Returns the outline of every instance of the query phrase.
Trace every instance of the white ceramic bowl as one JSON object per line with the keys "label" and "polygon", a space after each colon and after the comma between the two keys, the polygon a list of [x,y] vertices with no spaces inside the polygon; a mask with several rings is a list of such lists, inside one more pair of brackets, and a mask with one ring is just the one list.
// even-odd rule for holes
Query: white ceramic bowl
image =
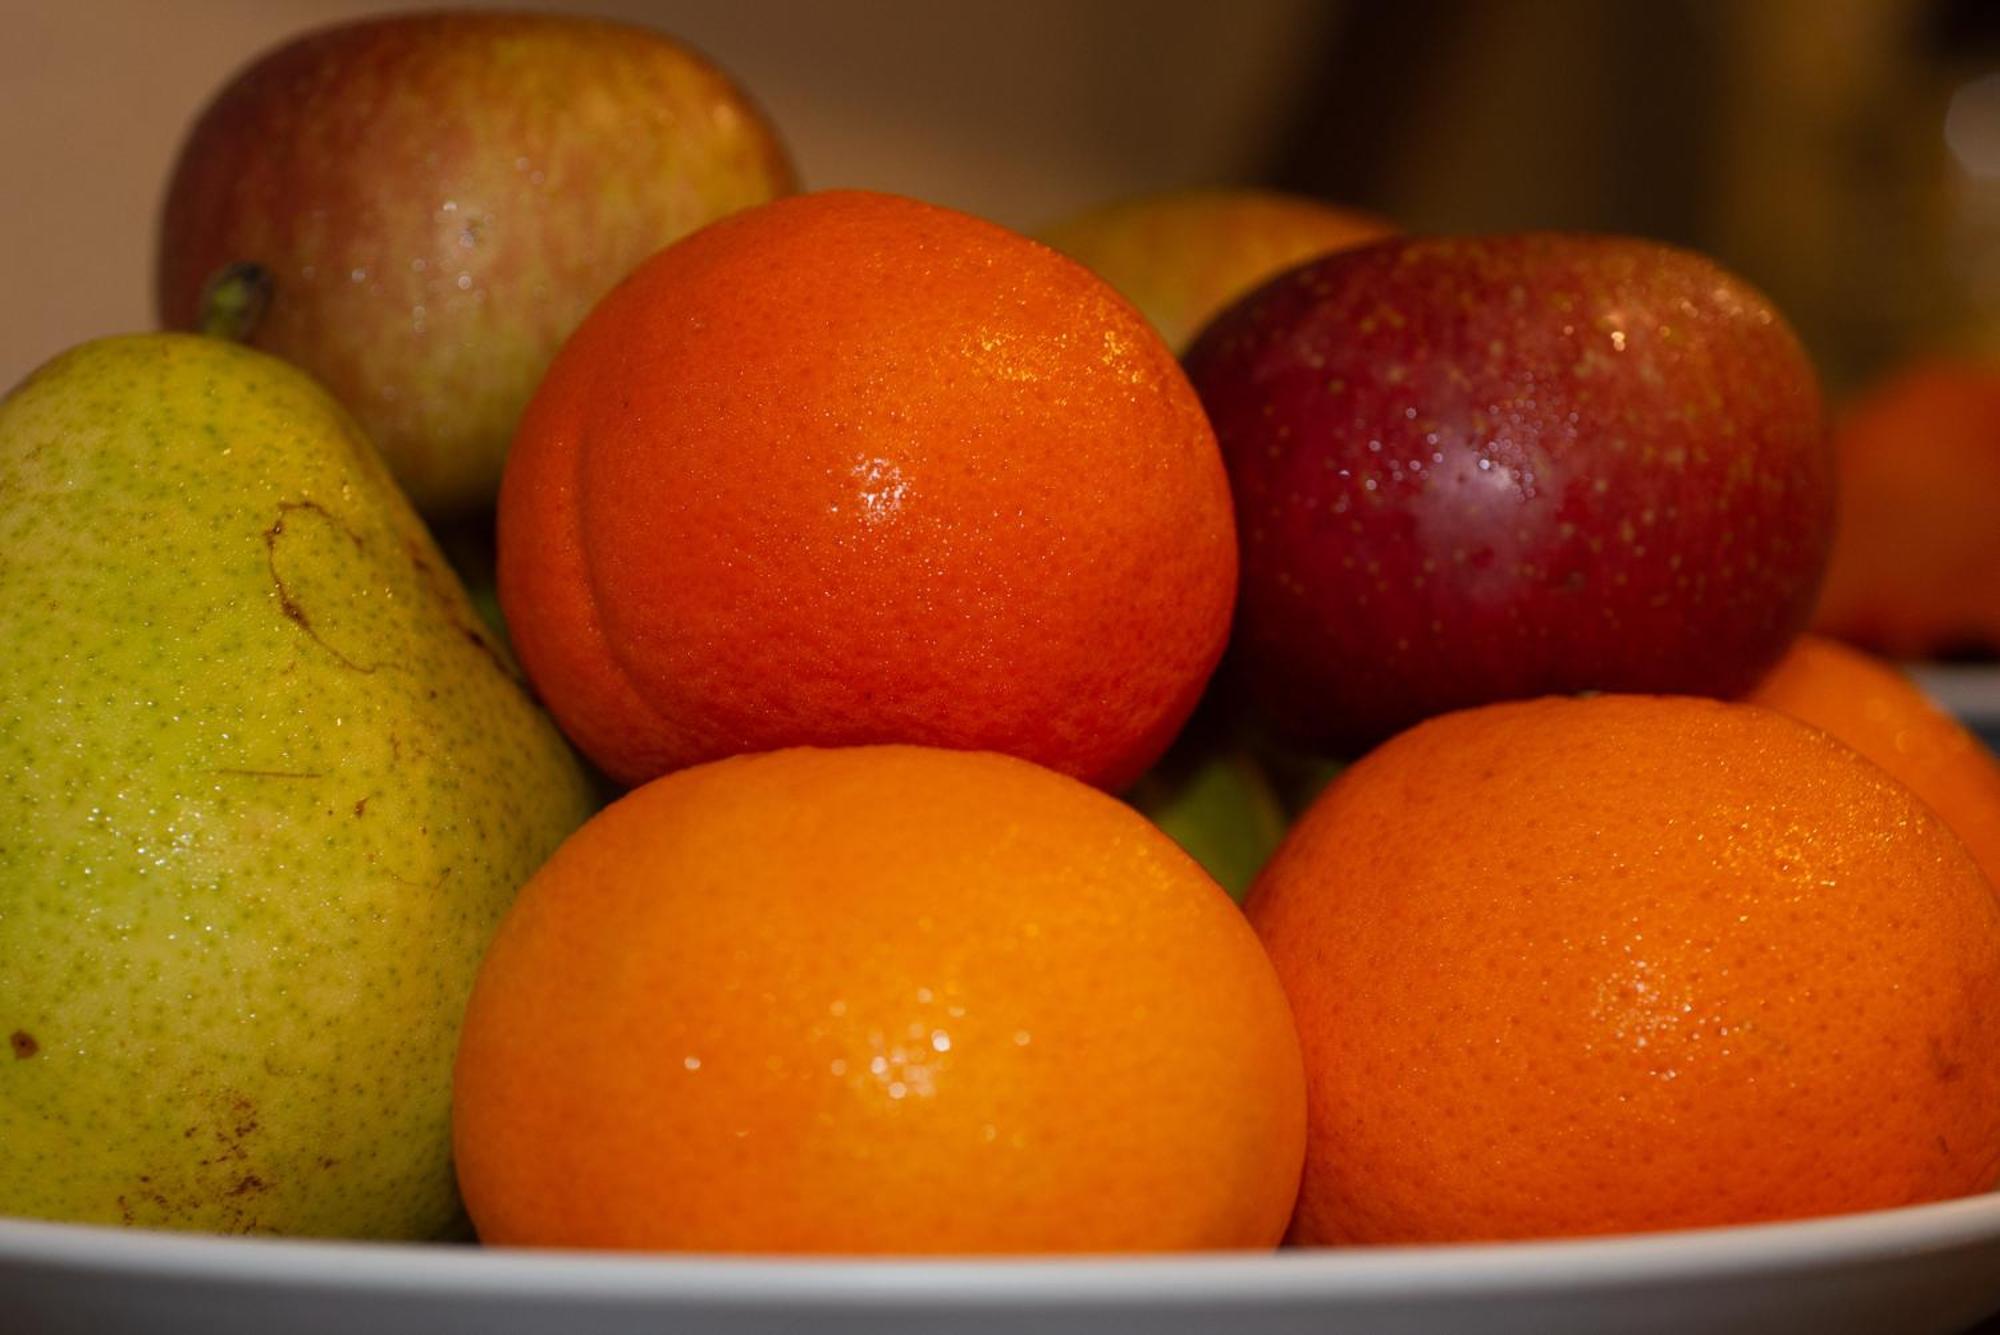
{"label": "white ceramic bowl", "polygon": [[1681,1335],[1884,1332],[1912,1335],[1961,1331],[2000,1307],[2000,1193],[1940,1204],[1805,1222],[1566,1242],[1104,1260],[824,1261],[649,1257],[204,1237],[0,1220],[0,1330],[13,1335],[330,1335],[678,1333],[682,1335],[854,1335],[896,1332],[1194,1335],[1340,1331],[1341,1335],[1412,1335],[1472,1331],[1542,1335],[1608,1331]]}

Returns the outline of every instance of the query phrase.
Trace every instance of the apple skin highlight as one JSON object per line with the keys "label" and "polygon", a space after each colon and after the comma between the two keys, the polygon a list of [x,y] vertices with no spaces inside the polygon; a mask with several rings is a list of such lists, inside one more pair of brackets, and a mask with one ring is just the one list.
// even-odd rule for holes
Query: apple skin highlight
{"label": "apple skin highlight", "polygon": [[1807,620],[1833,532],[1833,470],[1818,379],[1794,334],[1763,297],[1705,258],[1645,241],[1585,235],[1531,234],[1483,239],[1398,239],[1336,255],[1294,269],[1225,311],[1196,341],[1185,362],[1219,436],[1235,493],[1243,572],[1232,667],[1277,731],[1300,744],[1352,754],[1430,715],[1497,700],[1591,690],[1735,696],[1756,683]]}

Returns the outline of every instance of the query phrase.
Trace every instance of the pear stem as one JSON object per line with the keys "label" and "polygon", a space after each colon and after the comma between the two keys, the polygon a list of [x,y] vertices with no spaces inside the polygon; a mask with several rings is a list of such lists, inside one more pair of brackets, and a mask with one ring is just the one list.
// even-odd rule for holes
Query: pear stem
{"label": "pear stem", "polygon": [[237,342],[247,342],[269,304],[275,281],[267,268],[253,262],[235,262],[217,271],[204,286],[199,303],[196,327],[201,334]]}

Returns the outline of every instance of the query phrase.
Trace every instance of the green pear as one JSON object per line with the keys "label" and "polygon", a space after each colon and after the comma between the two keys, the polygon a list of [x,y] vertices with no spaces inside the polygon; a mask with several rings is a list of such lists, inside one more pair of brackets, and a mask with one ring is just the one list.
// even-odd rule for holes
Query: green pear
{"label": "green pear", "polygon": [[449,1151],[449,1076],[462,1010],[487,939],[519,886],[585,815],[590,797],[575,758],[534,702],[359,429],[319,386],[275,358],[214,339],[148,334],[93,342],[57,357],[0,403],[0,869],[0,1214],[224,1232],[416,1239],[453,1232],[459,1218]]}
{"label": "green pear", "polygon": [[1284,836],[1287,828],[1286,814],[1271,781],[1257,759],[1245,749],[1179,748],[1141,779],[1127,795],[1128,800],[1201,865],[1234,898],[1241,900]]}

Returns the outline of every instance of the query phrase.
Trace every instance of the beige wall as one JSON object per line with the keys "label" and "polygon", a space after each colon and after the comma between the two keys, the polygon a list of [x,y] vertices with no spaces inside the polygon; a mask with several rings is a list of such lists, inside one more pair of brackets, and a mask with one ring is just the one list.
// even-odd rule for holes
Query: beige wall
{"label": "beige wall", "polygon": [[[1132,190],[1243,177],[1257,170],[1265,144],[1286,112],[1315,32],[1333,7],[1308,0],[1009,0],[1004,4],[917,0],[597,0],[544,0],[533,7],[587,11],[649,22],[699,46],[744,81],[779,121],[811,186],[864,185],[914,194],[1027,228],[1074,208]],[[416,6],[391,0],[0,0],[0,361],[0,389],[66,346],[92,336],[150,325],[149,272],[155,209],[181,132],[202,101],[242,62],[295,31],[356,13]]]}

